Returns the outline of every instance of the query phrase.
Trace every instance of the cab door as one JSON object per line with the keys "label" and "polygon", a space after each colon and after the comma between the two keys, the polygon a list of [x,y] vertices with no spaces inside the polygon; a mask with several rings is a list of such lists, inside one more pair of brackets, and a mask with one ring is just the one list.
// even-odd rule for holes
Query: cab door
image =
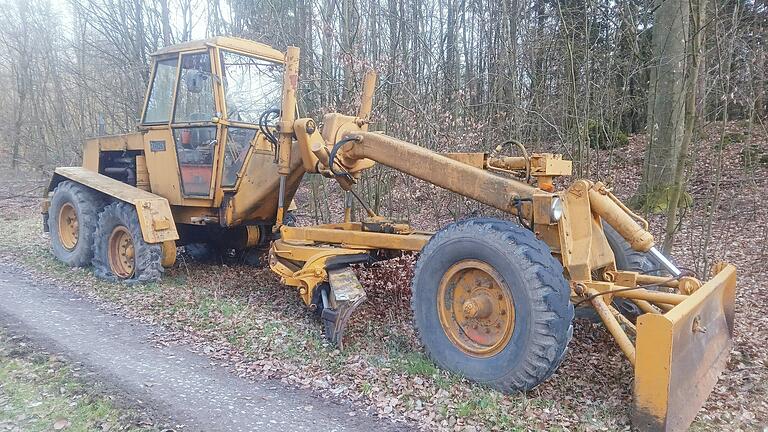
{"label": "cab door", "polygon": [[261,161],[274,164],[276,148],[266,139],[264,132],[274,134],[274,120],[278,119],[282,92],[282,81],[284,67],[282,63],[229,49],[219,48],[217,57],[222,91],[222,111],[226,126],[226,133],[223,145],[221,187],[224,191],[230,193],[236,191],[246,174],[249,163],[262,163]]}
{"label": "cab door", "polygon": [[145,131],[145,155],[150,177],[150,185],[153,192],[166,198],[174,205],[211,207],[215,186],[219,143],[221,139],[222,129],[212,121],[219,111],[214,93],[216,81],[211,62],[210,49],[169,54],[156,58],[141,124],[141,128]]}
{"label": "cab door", "polygon": [[179,54],[172,54],[155,59],[150,84],[147,95],[140,128],[144,131],[144,144],[147,167],[150,174],[150,186],[153,193],[165,197],[172,204],[180,204],[182,199],[179,178],[177,172],[177,160],[170,125],[178,71]]}
{"label": "cab door", "polygon": [[196,52],[182,53],[180,57],[173,115],[171,125],[172,138],[178,162],[178,173],[184,205],[199,205],[210,206],[216,186],[215,182],[218,163],[218,151],[222,137],[222,127],[213,122],[219,111],[214,94],[216,80],[211,63],[210,50]]}

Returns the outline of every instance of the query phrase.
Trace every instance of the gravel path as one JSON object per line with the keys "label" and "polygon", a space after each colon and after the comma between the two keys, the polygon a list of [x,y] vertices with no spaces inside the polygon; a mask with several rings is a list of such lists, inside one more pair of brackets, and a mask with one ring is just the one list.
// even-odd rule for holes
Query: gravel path
{"label": "gravel path", "polygon": [[124,398],[169,419],[169,423],[184,430],[221,431],[394,431],[407,429],[354,411],[351,407],[336,404],[314,397],[308,392],[287,387],[277,380],[252,381],[240,378],[220,367],[212,366],[207,358],[191,352],[187,346],[158,347],[151,343],[154,334],[162,333],[163,329],[104,312],[89,300],[45,282],[38,281],[16,269],[0,262],[0,324],[12,333],[24,335],[43,348],[85,366],[99,383],[117,392]]}

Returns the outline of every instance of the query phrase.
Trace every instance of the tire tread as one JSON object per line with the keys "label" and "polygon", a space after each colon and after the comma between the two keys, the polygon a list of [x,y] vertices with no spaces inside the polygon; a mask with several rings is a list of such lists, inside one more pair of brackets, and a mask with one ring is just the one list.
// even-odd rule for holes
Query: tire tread
{"label": "tire tread", "polygon": [[[95,274],[100,278],[112,281],[137,282],[151,282],[160,280],[164,270],[162,266],[162,250],[160,244],[149,244],[144,241],[135,208],[130,204],[123,202],[114,202],[105,208],[99,216],[99,221],[95,235],[95,243],[93,264]],[[114,220],[127,228],[133,237],[136,261],[134,276],[129,279],[121,279],[114,275],[110,268],[107,257],[108,239],[115,225]]]}
{"label": "tire tread", "polygon": [[[53,252],[56,258],[68,265],[75,267],[86,267],[91,265],[94,253],[94,232],[98,224],[98,216],[104,207],[105,201],[101,194],[81,184],[76,183],[70,180],[66,180],[59,183],[54,190],[51,201],[51,207],[49,211],[48,228],[51,235],[51,244]],[[58,233],[58,211],[60,207],[58,199],[64,199],[73,204],[78,214],[78,223],[81,229],[78,242],[83,241],[83,243],[75,246],[73,250],[69,251],[59,244]],[[71,199],[65,199],[68,194]]]}
{"label": "tire tread", "polygon": [[[486,384],[506,392],[530,390],[549,378],[564,359],[573,331],[572,321],[574,316],[573,306],[570,302],[570,289],[563,276],[563,268],[559,261],[553,257],[548,246],[534,236],[532,232],[519,225],[497,219],[480,218],[466,220],[448,226],[437,232],[421,252],[423,258],[428,256],[449,239],[466,235],[481,236],[485,239],[496,238],[496,244],[504,246],[504,253],[511,254],[524,265],[532,306],[535,316],[533,321],[530,354],[515,368],[500,378]],[[415,270],[414,286],[422,270],[426,259],[418,259]],[[423,341],[424,330],[415,319],[415,327],[419,338]],[[412,296],[411,306],[415,316],[417,312],[416,296]],[[425,343],[425,350],[430,357],[439,364],[429,347]]]}

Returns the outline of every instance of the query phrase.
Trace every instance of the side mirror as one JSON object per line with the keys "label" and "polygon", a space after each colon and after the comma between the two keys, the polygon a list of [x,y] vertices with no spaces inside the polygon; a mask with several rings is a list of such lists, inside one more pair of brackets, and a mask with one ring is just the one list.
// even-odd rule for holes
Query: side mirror
{"label": "side mirror", "polygon": [[184,75],[184,79],[186,90],[190,93],[194,93],[196,94],[201,92],[205,83],[208,79],[208,74],[198,70],[188,70]]}

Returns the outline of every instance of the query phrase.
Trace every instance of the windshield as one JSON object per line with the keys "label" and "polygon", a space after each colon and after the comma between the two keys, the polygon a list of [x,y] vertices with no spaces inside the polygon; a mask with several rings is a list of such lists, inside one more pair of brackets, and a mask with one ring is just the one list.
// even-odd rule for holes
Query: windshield
{"label": "windshield", "polygon": [[266,111],[273,108],[280,108],[282,88],[283,66],[282,64],[256,58],[228,51],[222,50],[221,55],[224,88],[228,119],[234,121],[257,124],[261,115]]}

